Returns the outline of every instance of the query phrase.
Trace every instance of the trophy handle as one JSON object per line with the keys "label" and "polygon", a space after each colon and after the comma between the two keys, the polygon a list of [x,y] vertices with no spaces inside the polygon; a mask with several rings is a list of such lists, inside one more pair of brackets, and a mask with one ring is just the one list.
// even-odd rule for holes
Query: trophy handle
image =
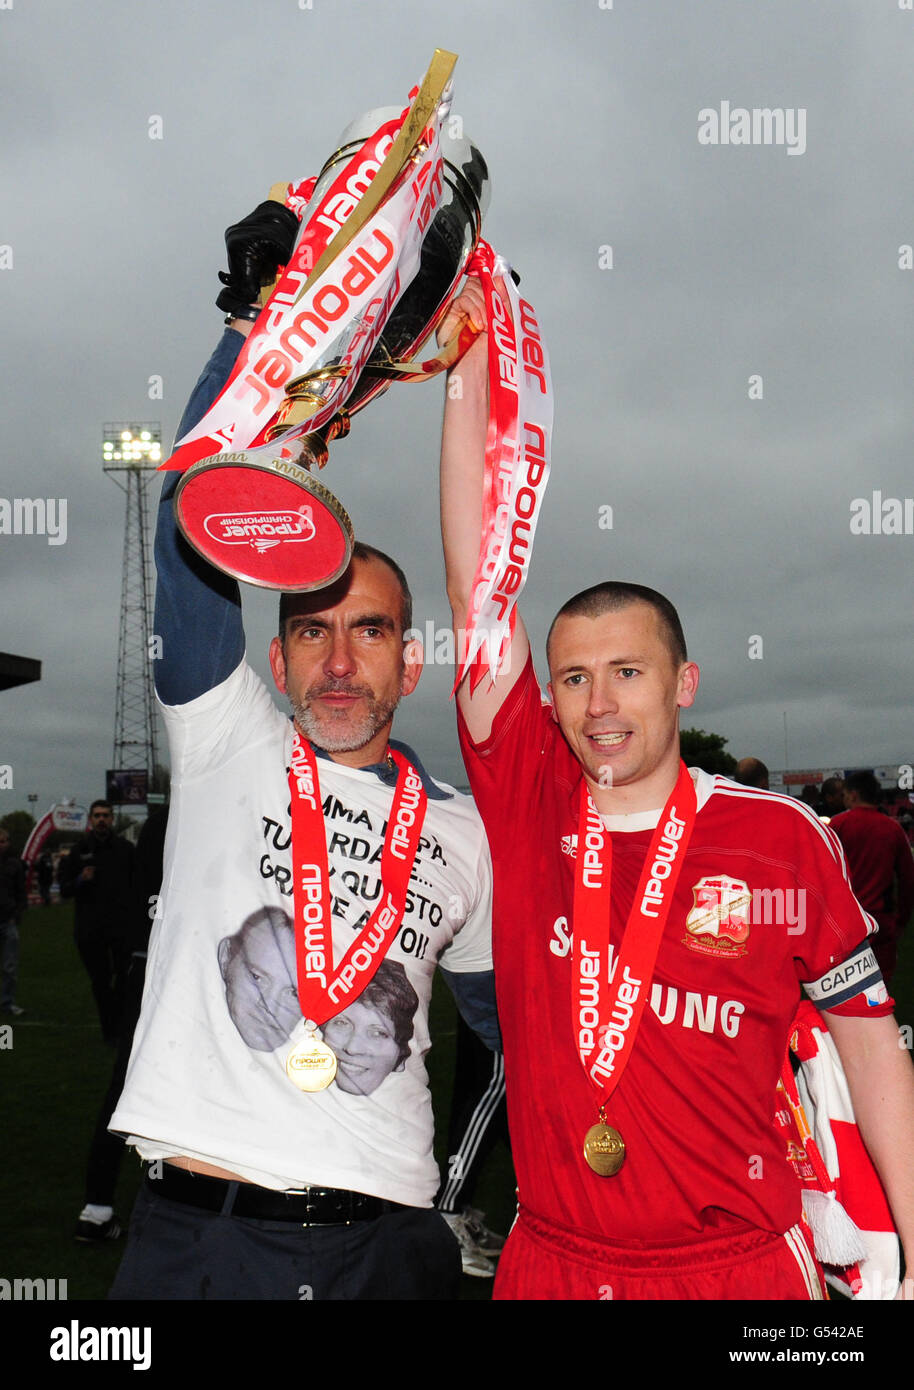
{"label": "trophy handle", "polygon": [[465,317],[457,331],[434,357],[421,362],[390,361],[382,363],[371,361],[365,368],[365,375],[393,381],[414,382],[428,380],[442,371],[449,370],[464,356],[481,331],[472,324],[469,318]]}
{"label": "trophy handle", "polygon": [[[424,361],[369,361],[363,375],[388,381],[411,382],[425,381],[454,366],[470,348],[481,330],[474,326],[468,316],[464,316],[457,331],[435,356]],[[310,388],[324,380],[348,375],[349,367],[337,364],[310,372],[288,382],[285,389],[285,398],[275,421],[265,432],[265,439],[269,442],[308,419],[322,402],[322,398]],[[350,428],[350,413],[343,407],[322,429],[302,437],[301,441],[312,463],[323,469],[328,459],[327,444],[334,439],[347,436]]]}

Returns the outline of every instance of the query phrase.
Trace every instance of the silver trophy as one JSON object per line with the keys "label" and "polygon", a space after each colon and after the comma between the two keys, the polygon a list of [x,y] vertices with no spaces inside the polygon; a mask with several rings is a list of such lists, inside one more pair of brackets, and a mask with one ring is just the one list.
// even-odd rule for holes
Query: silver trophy
{"label": "silver trophy", "polygon": [[[312,475],[328,462],[328,444],[349,432],[351,416],[386,390],[392,381],[423,381],[452,366],[472,343],[476,331],[465,323],[442,349],[427,361],[410,360],[443,320],[478,240],[490,190],[485,160],[470,140],[452,133],[455,122],[444,119],[439,136],[443,173],[442,200],[424,233],[418,269],[385,320],[367,361],[353,380],[346,352],[364,326],[361,317],[353,318],[305,373],[285,382],[282,404],[259,447],[219,454],[193,464],[184,474],[174,496],[177,520],[188,541],[216,567],[246,582],[287,591],[307,591],[331,584],[349,565],[353,535],[348,515],[333,494]],[[390,148],[371,179],[366,178],[359,199],[309,273],[303,294],[347,249],[403,174],[427,147],[424,134],[445,93],[456,58],[438,49],[418,94]],[[399,117],[399,108],[382,108],[365,113],[345,128],[334,153],[325,161],[301,219],[307,228],[339,174],[382,125]],[[307,421],[324,411],[324,423],[307,432]],[[342,402],[328,421],[326,411],[335,394]],[[287,185],[276,185],[269,196],[284,200]],[[263,291],[264,304],[275,286]]]}

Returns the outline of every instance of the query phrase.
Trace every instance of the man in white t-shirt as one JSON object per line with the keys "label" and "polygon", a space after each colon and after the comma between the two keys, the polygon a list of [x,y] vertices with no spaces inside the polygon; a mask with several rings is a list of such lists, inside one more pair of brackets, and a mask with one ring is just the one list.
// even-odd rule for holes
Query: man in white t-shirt
{"label": "man in white t-shirt", "polygon": [[[312,594],[284,595],[270,658],[275,683],[292,705],[293,718],[283,715],[246,661],[237,585],[199,560],[176,532],[172,506],[175,475],[165,482],[157,535],[156,631],[164,644],[155,679],[171,744],[172,796],[163,881],[150,947],[144,1000],[125,1087],[111,1123],[149,1164],[112,1298],[243,1299],[447,1298],[455,1296],[460,1267],[458,1244],[432,1205],[440,1177],[432,1156],[432,1110],[425,1069],[432,974],[439,963],[466,1019],[494,1049],[499,1046],[490,951],[491,872],[485,833],[472,801],[430,778],[411,749],[390,740],[394,709],[419,681],[421,646],[404,638],[411,625],[410,594],[400,567],[380,552],[358,544],[351,566],[335,585]],[[334,966],[388,895],[381,864],[398,774],[392,748],[417,770],[427,801],[400,922],[369,985],[340,983],[332,1016],[319,1020],[323,1042],[337,1053],[337,1077],[321,1091],[298,1089],[288,1058],[315,1039],[314,1021],[304,1018],[297,990],[289,771],[295,735],[308,740],[315,759],[327,859]],[[202,416],[228,376],[251,320],[234,317],[192,396],[178,436]],[[270,205],[264,242],[284,251]]]}

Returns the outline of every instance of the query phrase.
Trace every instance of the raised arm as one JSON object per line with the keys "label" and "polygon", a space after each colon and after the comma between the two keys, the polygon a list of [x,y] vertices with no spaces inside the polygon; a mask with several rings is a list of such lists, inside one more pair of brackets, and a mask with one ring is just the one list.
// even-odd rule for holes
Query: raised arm
{"label": "raised arm", "polygon": [[[479,556],[483,501],[484,464],[488,422],[487,334],[484,330],[449,375],[442,435],[441,470],[441,519],[447,586],[458,652],[465,631],[474,577]],[[519,613],[511,646],[495,683],[486,676],[471,693],[469,679],[464,679],[456,696],[470,735],[477,744],[488,738],[495,715],[524,667],[530,645]],[[464,315],[476,325],[485,329],[486,315],[484,297],[478,280],[470,279],[442,325],[438,338],[445,341],[456,331]]]}
{"label": "raised arm", "polygon": [[[155,681],[160,700],[169,705],[185,704],[226,679],[245,653],[239,584],[211,566],[189,546],[177,529],[172,501],[181,473],[168,473],[160,497],[155,544],[157,576],[154,629],[161,642],[161,656],[156,664]],[[185,410],[178,432],[179,439],[205,414],[226,380],[245,340],[242,332],[227,329],[200,377]]]}
{"label": "raised arm", "polygon": [[[164,704],[185,704],[224,681],[239,664],[245,652],[239,584],[208,564],[182,539],[174,518],[173,496],[181,475],[172,472],[166,476],[160,500],[155,547],[157,574],[155,632],[162,642],[161,658],[156,662],[156,689]],[[287,261],[293,247],[299,224],[294,212],[269,199],[225,233],[229,270],[218,275],[224,286],[217,299],[217,305],[228,312],[227,329],[195,386],[178,429],[178,440],[202,418],[222,390],[258,314],[261,288],[271,283],[279,266]]]}

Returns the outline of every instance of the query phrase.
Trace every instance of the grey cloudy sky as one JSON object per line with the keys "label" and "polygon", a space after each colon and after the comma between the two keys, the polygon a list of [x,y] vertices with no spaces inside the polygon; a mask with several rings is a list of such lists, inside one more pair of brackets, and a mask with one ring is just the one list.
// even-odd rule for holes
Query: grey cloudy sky
{"label": "grey cloudy sky", "polygon": [[[732,752],[784,766],[784,711],[793,767],[911,762],[911,535],[851,535],[851,500],[910,495],[912,272],[899,269],[899,247],[914,241],[911,82],[914,16],[895,1],[617,0],[610,10],[591,0],[427,4],[404,0],[259,0],[49,3],[9,0],[0,12],[5,143],[0,241],[13,255],[0,277],[5,336],[2,497],[67,497],[68,541],[52,547],[40,536],[0,535],[1,649],[43,660],[43,681],[1,696],[0,763],[13,767],[14,788],[0,791],[0,811],[100,793],[112,748],[124,497],[100,471],[102,421],[159,418],[169,437],[197,372],[220,331],[216,273],[223,264],[222,230],[262,199],[273,182],[317,171],[342,127],[363,109],[400,102],[439,45],[458,52],[455,106],[491,167],[492,199],[485,235],[519,268],[550,345],[556,396],[553,472],[523,606],[540,658],[547,621],[565,596],[604,577],[628,578],[663,589],[679,605],[704,684],[688,722],[726,734]],[[362,535],[401,558],[414,586],[419,624],[446,622],[435,485],[441,385],[397,388],[358,418],[324,474]],[[698,143],[699,111],[721,105],[806,110],[806,150]],[[450,672],[432,668],[399,717],[399,731],[440,775],[462,781],[447,694]],[[249,653],[263,673],[276,599],[245,591]],[[148,400],[148,379],[163,376],[164,401]],[[749,399],[751,375],[763,377],[763,400]],[[161,116],[163,139],[148,139],[150,116]],[[763,638],[762,660],[748,659],[751,636]],[[603,246],[612,246],[613,269],[599,268]],[[613,530],[598,526],[604,506],[612,506]]]}

